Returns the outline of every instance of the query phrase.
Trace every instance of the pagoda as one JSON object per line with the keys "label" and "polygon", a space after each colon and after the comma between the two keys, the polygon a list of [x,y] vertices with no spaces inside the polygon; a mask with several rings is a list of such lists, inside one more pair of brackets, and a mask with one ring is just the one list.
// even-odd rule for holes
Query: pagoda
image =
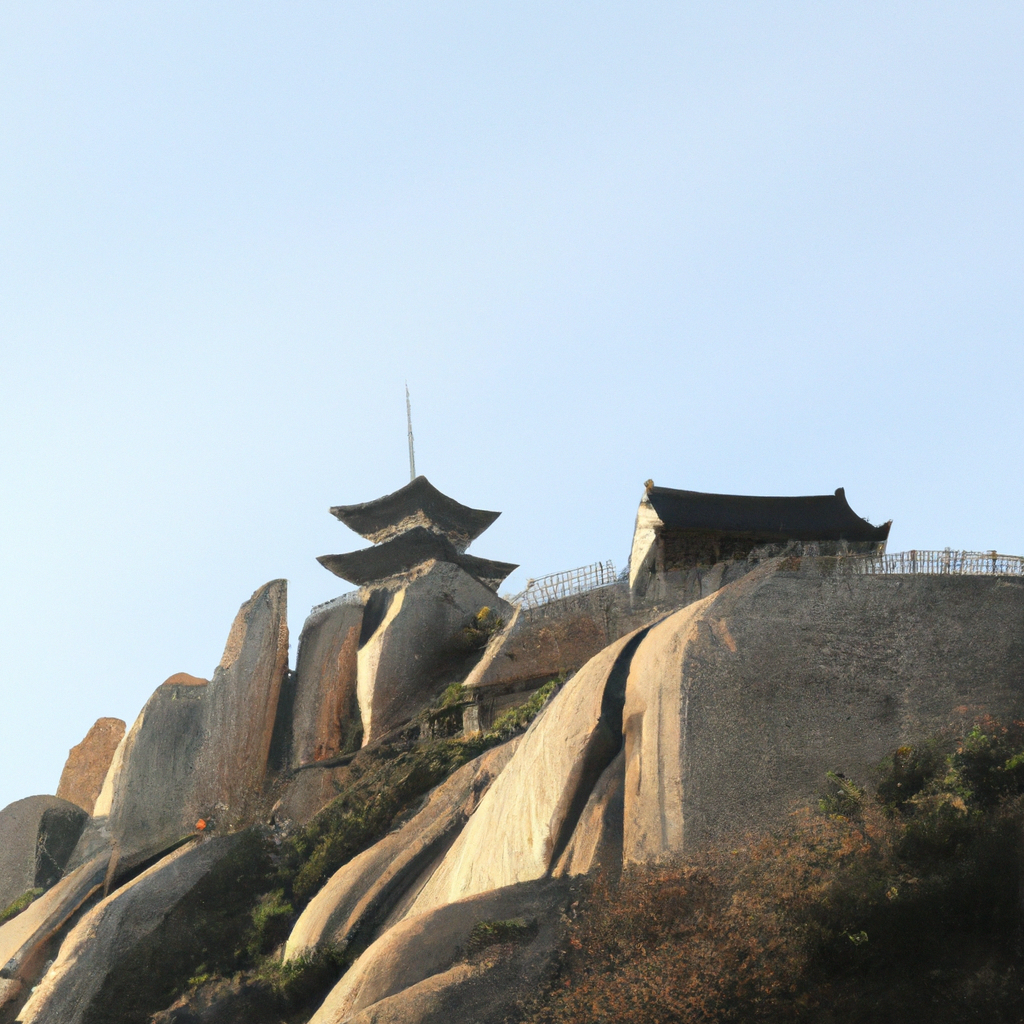
{"label": "pagoda", "polygon": [[372,543],[372,547],[343,554],[319,556],[318,561],[337,576],[361,586],[411,572],[430,562],[452,563],[494,591],[518,565],[464,554],[468,546],[498,518],[499,512],[476,509],[463,505],[436,489],[422,474],[399,490],[369,502],[331,507],[330,511],[340,521]]}
{"label": "pagoda", "polygon": [[482,654],[473,625],[485,620],[498,630],[511,620],[514,610],[495,590],[517,565],[466,555],[466,548],[493,523],[500,513],[467,507],[439,491],[422,474],[395,492],[370,502],[333,507],[330,511],[340,521],[372,543],[370,547],[343,554],[319,556],[318,561],[336,575],[360,587],[360,622],[355,660],[355,690],[365,745],[404,727],[448,683],[461,680]]}

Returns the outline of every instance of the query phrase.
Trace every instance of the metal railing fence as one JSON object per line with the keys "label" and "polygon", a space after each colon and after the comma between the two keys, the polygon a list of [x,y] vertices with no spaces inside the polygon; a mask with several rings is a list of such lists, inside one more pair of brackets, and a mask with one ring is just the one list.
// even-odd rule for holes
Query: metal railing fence
{"label": "metal railing fence", "polygon": [[879,575],[904,574],[1006,575],[1024,576],[1024,556],[1001,554],[994,550],[987,552],[947,550],[914,550],[876,555],[860,555],[848,556],[843,560],[854,573]]}
{"label": "metal railing fence", "polygon": [[613,562],[610,560],[555,573],[534,579],[529,579],[525,589],[519,593],[506,599],[513,604],[519,604],[525,609],[535,608],[553,601],[615,584],[618,580]]}

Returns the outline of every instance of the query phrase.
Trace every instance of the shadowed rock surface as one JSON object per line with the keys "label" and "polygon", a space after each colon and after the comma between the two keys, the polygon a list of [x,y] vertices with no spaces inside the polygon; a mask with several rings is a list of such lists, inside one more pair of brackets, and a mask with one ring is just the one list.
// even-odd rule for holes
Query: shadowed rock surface
{"label": "shadowed rock surface", "polygon": [[35,888],[47,889],[61,878],[87,819],[86,813],[77,805],[56,797],[39,795],[16,801],[0,811],[0,911],[28,890]]}
{"label": "shadowed rock surface", "polygon": [[556,877],[586,875],[601,871],[609,878],[616,878],[621,873],[623,846],[624,787],[625,781],[625,753],[621,750],[597,780],[569,843],[553,872]]}
{"label": "shadowed rock surface", "polygon": [[[53,936],[102,885],[106,874],[110,854],[104,854],[67,875],[15,917],[0,926],[0,978],[17,982],[0,991],[0,1009],[21,995],[27,996],[27,991],[42,973],[49,943]],[[0,1013],[0,1019],[7,1019],[7,1013]]]}
{"label": "shadowed rock surface", "polygon": [[[434,1021],[447,1020],[500,1021],[518,1000],[533,988],[550,962],[563,909],[570,899],[571,888],[565,881],[547,879],[510,886],[470,897],[403,920],[380,937],[355,962],[311,1019],[309,1024],[337,1024],[353,1018],[362,1021]],[[498,972],[505,984],[489,972],[489,964],[463,964],[474,929],[479,923],[516,920],[524,925],[522,943],[503,950],[505,971]],[[435,983],[419,987],[429,978]]]}
{"label": "shadowed rock surface", "polygon": [[347,863],[335,873],[299,917],[287,942],[285,960],[305,956],[323,944],[344,945],[358,932],[364,942],[429,867],[442,856],[476,808],[483,795],[511,758],[520,740],[515,739],[470,761],[432,791],[424,808],[405,825]]}
{"label": "shadowed rock surface", "polygon": [[148,1019],[148,1014],[166,1006],[173,986],[200,964],[217,955],[216,944],[237,941],[237,923],[232,928],[229,921],[241,921],[249,901],[244,889],[239,893],[239,881],[250,869],[252,835],[241,833],[196,842],[174,852],[93,907],[67,935],[57,959],[20,1012],[19,1019],[24,1024],[95,1024],[115,1020]]}
{"label": "shadowed rock surface", "polygon": [[125,733],[126,723],[118,718],[99,718],[81,742],[70,750],[57,789],[57,797],[76,804],[91,815],[115,751]]}

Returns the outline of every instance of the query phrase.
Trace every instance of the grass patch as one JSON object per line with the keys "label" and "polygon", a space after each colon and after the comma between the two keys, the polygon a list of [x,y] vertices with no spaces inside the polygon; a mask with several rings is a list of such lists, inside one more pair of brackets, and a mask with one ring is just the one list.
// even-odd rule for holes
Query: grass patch
{"label": "grass patch", "polygon": [[6,922],[19,914],[46,891],[42,888],[34,888],[27,891],[18,897],[0,912],[0,924]]}

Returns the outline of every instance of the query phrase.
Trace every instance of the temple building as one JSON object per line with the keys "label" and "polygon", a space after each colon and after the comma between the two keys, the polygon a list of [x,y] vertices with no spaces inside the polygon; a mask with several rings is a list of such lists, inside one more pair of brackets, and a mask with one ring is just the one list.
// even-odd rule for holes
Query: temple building
{"label": "temple building", "polygon": [[843,487],[830,495],[771,497],[714,494],[656,486],[649,480],[638,510],[630,559],[630,588],[643,595],[652,576],[710,566],[723,561],[746,559],[758,551],[770,554],[814,543],[818,554],[876,554],[884,551],[892,521],[876,527],[855,513],[847,502]]}
{"label": "temple building", "polygon": [[447,682],[462,680],[482,654],[480,622],[496,630],[511,620],[513,610],[495,590],[517,565],[468,555],[465,549],[493,523],[500,513],[466,507],[438,490],[422,475],[397,491],[367,503],[332,507],[332,515],[369,541],[373,546],[344,554],[322,556],[317,559],[333,573],[360,587],[359,603],[344,614],[359,615],[359,624],[352,643],[356,695],[364,744],[377,740],[410,721]]}
{"label": "temple building", "polygon": [[492,589],[496,588],[518,565],[465,555],[466,548],[497,519],[500,513],[466,507],[438,490],[422,474],[399,490],[370,502],[332,507],[330,511],[340,521],[371,542],[375,546],[344,554],[319,556],[318,561],[336,575],[361,587],[411,571],[433,560],[456,565]]}

